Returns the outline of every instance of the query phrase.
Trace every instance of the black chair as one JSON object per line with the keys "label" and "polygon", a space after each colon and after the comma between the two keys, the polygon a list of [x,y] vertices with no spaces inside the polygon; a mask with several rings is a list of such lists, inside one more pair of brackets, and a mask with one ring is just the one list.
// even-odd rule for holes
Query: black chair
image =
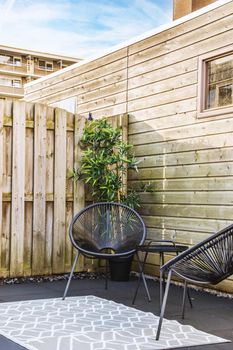
{"label": "black chair", "polygon": [[[64,294],[63,299],[66,297],[76,264],[80,255],[81,254],[89,258],[105,259],[107,261],[117,258],[132,256],[136,251],[138,246],[142,244],[146,237],[146,227],[143,220],[137,212],[131,208],[123,204],[111,202],[103,202],[90,205],[79,212],[73,219],[70,226],[69,233],[72,244],[77,250],[77,254],[74,261]],[[107,276],[106,278],[106,289],[107,287]]]}
{"label": "black chair", "polygon": [[182,314],[184,317],[184,313],[187,285],[188,282],[196,284],[205,285],[211,284],[215,285],[233,274],[233,225],[230,225],[213,235],[177,256],[161,267],[162,270],[168,273],[166,288],[163,300],[157,332],[156,336],[156,340],[159,340],[167,300],[172,274],[174,274],[185,280],[185,286],[183,295]]}

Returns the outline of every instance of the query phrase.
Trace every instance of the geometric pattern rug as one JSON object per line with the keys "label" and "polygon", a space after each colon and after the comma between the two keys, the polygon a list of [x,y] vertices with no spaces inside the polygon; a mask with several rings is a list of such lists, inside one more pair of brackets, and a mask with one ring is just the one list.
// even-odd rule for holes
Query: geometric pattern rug
{"label": "geometric pattern rug", "polygon": [[149,350],[178,348],[188,346],[192,346],[227,342],[227,340],[205,333],[187,325],[182,325],[176,321],[164,319],[160,340],[155,342],[155,337],[158,321],[158,317],[151,313],[145,312],[94,296],[83,296],[79,297],[67,297],[65,301],[58,298],[4,303],[0,303],[0,334],[6,337],[30,350]]}

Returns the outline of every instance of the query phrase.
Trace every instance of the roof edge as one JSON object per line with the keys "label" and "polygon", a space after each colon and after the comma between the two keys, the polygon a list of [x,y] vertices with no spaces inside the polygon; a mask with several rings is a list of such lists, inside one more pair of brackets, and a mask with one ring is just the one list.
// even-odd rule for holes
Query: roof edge
{"label": "roof edge", "polygon": [[31,55],[41,57],[47,58],[62,59],[67,61],[71,61],[73,62],[81,60],[81,58],[74,57],[62,55],[61,53],[61,55],[57,53],[50,53],[39,51],[34,50],[26,49],[10,46],[4,45],[0,45],[0,50],[3,50],[8,51],[14,53],[18,53],[27,55]]}

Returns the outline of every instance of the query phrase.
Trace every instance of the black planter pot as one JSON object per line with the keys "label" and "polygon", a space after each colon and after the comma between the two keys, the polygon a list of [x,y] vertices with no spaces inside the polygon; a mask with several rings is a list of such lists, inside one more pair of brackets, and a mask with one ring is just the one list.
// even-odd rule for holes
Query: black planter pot
{"label": "black planter pot", "polygon": [[133,255],[130,255],[130,256],[114,258],[110,260],[109,261],[110,275],[110,279],[113,281],[129,281],[131,266],[133,258]]}

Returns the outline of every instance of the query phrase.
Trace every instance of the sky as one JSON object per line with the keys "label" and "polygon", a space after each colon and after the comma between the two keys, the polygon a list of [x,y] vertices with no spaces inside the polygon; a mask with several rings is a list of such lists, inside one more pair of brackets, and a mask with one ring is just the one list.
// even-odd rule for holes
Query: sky
{"label": "sky", "polygon": [[155,28],[163,24],[171,22],[172,18],[172,0],[57,0],[0,0],[0,44],[15,47],[65,55],[85,59],[100,54],[104,51]]}

